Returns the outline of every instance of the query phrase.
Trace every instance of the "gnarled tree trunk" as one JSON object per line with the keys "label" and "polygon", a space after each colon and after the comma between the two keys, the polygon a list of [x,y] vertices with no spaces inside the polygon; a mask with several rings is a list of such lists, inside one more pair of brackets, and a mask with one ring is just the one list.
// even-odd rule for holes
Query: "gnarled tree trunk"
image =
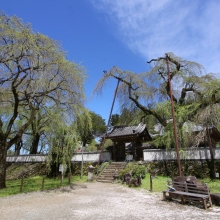
{"label": "gnarled tree trunk", "polygon": [[20,155],[20,151],[23,143],[22,144],[22,140],[18,142],[15,144],[15,155],[18,156]]}
{"label": "gnarled tree trunk", "polygon": [[1,140],[0,143],[0,189],[6,188],[6,165],[7,149],[7,142],[3,140]]}
{"label": "gnarled tree trunk", "polygon": [[38,146],[40,138],[40,134],[38,133],[36,133],[33,137],[32,144],[30,150],[30,154],[37,154]]}

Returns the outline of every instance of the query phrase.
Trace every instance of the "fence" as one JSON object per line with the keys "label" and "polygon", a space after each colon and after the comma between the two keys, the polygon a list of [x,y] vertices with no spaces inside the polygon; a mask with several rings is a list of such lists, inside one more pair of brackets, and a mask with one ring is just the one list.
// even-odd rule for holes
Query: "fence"
{"label": "fence", "polygon": [[67,174],[69,175],[65,178],[64,179],[60,177],[58,178],[47,178],[43,176],[34,177],[26,178],[22,177],[21,179],[13,180],[8,180],[6,181],[7,187],[6,189],[2,189],[0,192],[1,193],[0,197],[5,195],[4,194],[4,193],[8,195],[9,194],[8,192],[10,191],[10,194],[15,194],[23,192],[27,193],[28,192],[39,190],[44,191],[42,190],[47,190],[51,189],[58,188],[61,186],[65,186],[71,184],[72,179],[72,175],[71,174]]}

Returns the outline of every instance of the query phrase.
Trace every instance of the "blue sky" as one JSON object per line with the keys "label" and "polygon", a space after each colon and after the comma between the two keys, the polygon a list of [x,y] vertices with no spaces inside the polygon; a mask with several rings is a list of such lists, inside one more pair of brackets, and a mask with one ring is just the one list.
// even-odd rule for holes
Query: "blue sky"
{"label": "blue sky", "polygon": [[[64,49],[68,54],[68,59],[82,65],[86,68],[88,77],[85,86],[87,97],[86,106],[91,110],[102,116],[107,122],[117,81],[113,80],[107,86],[103,92],[102,96],[90,98],[93,90],[96,84],[103,74],[103,70],[108,70],[115,65],[124,70],[130,70],[136,73],[147,71],[150,67],[145,61],[162,56],[167,52],[172,52],[178,56],[200,63],[206,68],[207,72],[215,72],[219,77],[220,63],[220,15],[219,11],[220,5],[220,0],[154,0],[55,0],[0,0],[0,9],[9,15],[16,15],[21,18],[25,23],[30,22],[34,31],[40,32],[55,40],[59,41]],[[119,111],[117,104],[114,109],[114,113]]]}

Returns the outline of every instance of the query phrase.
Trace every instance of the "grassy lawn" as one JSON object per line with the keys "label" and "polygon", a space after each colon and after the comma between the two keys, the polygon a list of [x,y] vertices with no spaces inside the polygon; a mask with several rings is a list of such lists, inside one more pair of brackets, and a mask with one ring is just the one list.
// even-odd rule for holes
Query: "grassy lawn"
{"label": "grassy lawn", "polygon": [[[35,191],[42,190],[42,183],[43,177],[41,176],[34,176],[36,177],[27,178],[23,180],[23,184],[22,193],[25,193]],[[5,189],[1,189],[0,192],[0,197],[17,194],[21,192],[20,191],[21,180],[9,180],[11,181],[7,181],[7,188]],[[171,180],[169,179],[171,178],[167,177],[158,176],[152,180],[152,192],[161,192],[166,189],[167,189],[167,180]],[[45,176],[44,183],[44,190],[54,189],[55,188],[59,188],[61,185],[61,181],[60,178],[46,178]],[[211,193],[220,193],[220,180],[211,181],[210,179],[201,179],[200,181],[204,183],[207,183]],[[147,173],[145,179],[142,180],[142,185],[138,188],[144,188],[142,189],[150,190],[150,175],[148,174]],[[87,181],[87,176],[83,176],[81,180],[80,176],[72,176],[71,183],[83,183]],[[62,184],[62,186],[65,186],[69,184],[68,178],[64,178],[64,180]]]}
{"label": "grassy lawn", "polygon": [[[23,181],[22,193],[32,192],[35,191],[42,190],[42,186],[43,178],[42,176],[33,176],[35,177],[25,178]],[[7,188],[5,189],[0,189],[0,197],[17,194],[20,193],[21,179],[17,180],[11,180],[6,182]],[[44,177],[44,190],[54,189],[55,188],[59,188],[61,185],[61,179],[59,178],[48,178]],[[86,182],[87,178],[87,176],[84,176],[81,180],[80,176],[72,176],[71,183],[79,183]],[[63,186],[65,186],[69,184],[69,182],[68,178],[64,178],[62,185]]]}
{"label": "grassy lawn", "polygon": [[205,178],[207,179],[201,179],[201,182],[207,184],[208,184],[208,186],[210,190],[211,193],[220,193],[220,181],[219,179],[214,181],[211,180],[211,179]]}
{"label": "grassy lawn", "polygon": [[[168,177],[157,176],[156,178],[153,178],[152,183],[152,191],[155,192],[160,192],[166,189],[167,188],[166,184],[167,186],[167,180],[172,180]],[[150,190],[150,174],[146,174],[145,178],[142,181],[141,189],[142,188],[143,188],[147,190]]]}
{"label": "grassy lawn", "polygon": [[[172,180],[168,177],[158,176],[155,178],[153,178],[152,183],[152,192],[162,192],[162,191],[167,189],[167,180]],[[201,182],[204,183],[208,184],[208,186],[210,190],[211,193],[220,193],[220,180],[217,180],[213,181],[207,178],[205,179],[200,179]],[[143,188],[147,190],[150,190],[150,175],[148,174],[146,174],[146,176],[142,181],[142,185],[138,188]]]}

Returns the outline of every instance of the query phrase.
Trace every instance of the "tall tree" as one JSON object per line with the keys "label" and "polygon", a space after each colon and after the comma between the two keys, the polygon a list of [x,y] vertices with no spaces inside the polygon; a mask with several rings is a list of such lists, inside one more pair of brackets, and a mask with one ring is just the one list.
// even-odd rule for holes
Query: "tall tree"
{"label": "tall tree", "polygon": [[78,115],[76,123],[78,128],[78,133],[79,141],[83,142],[82,143],[82,146],[85,147],[86,145],[91,143],[93,138],[94,138],[92,134],[92,123],[91,118],[89,114],[89,111],[87,111],[80,115]]}
{"label": "tall tree", "polygon": [[[48,144],[48,154],[49,162],[50,166],[48,171],[51,176],[57,175],[59,169],[58,169],[60,164],[67,168],[71,171],[71,159],[76,150],[78,146],[78,127],[76,123],[72,122],[70,122],[69,116],[65,114],[66,113],[61,110],[56,111],[50,110],[52,111],[48,112],[48,117],[51,118],[50,124],[50,128],[47,126],[45,130],[46,137]],[[80,115],[84,111],[83,109],[80,111]],[[86,115],[86,111],[85,109],[85,113]]]}
{"label": "tall tree", "polygon": [[[196,117],[199,123],[199,124],[203,126],[204,130],[194,138],[196,140],[197,144],[201,142],[205,142],[208,147],[209,145],[210,153],[210,161],[211,162],[207,161],[210,169],[210,177],[211,179],[215,179],[216,177],[216,170],[215,165],[214,152],[213,148],[216,144],[214,140],[211,138],[213,130],[217,128],[216,127],[220,126],[220,105],[218,104],[212,104],[211,102],[210,106],[206,107],[207,108],[202,109],[197,113]],[[219,141],[220,143],[220,139],[219,137],[217,141]]]}
{"label": "tall tree", "polygon": [[[172,134],[169,129],[172,129],[170,105],[168,100],[170,100],[170,90],[165,57],[160,57],[156,59],[152,59],[149,63],[153,64],[152,69],[148,72],[137,74],[130,71],[122,71],[119,67],[114,67],[104,74],[97,84],[94,93],[100,93],[108,79],[113,77],[121,82],[120,85],[118,95],[119,102],[122,109],[126,108],[131,109],[139,108],[145,116],[153,116],[158,123],[168,131],[167,134]],[[194,62],[188,61],[176,56],[172,52],[168,54],[168,60],[170,68],[170,79],[173,86],[173,99],[175,103],[175,109],[178,119],[178,127],[181,128],[184,122],[188,120],[192,121],[195,120],[194,115],[201,109],[210,105],[211,99],[213,104],[220,102],[220,80],[211,74],[206,74],[204,68],[199,64]],[[173,144],[173,138],[171,138],[170,146]]]}
{"label": "tall tree", "polygon": [[[84,94],[83,85],[85,76],[84,69],[80,66],[67,60],[65,54],[57,42],[40,33],[34,33],[29,25],[24,24],[18,17],[10,17],[2,13],[0,15],[0,69],[1,73],[0,80],[0,105],[1,109],[0,122],[0,188],[6,187],[6,158],[7,150],[13,145],[21,141],[23,134],[33,122],[36,117],[37,111],[45,106],[52,109],[59,108],[69,116],[69,120],[73,119],[77,113],[83,110]],[[28,112],[26,119],[13,134],[12,129],[18,115],[22,115],[22,112]],[[11,112],[5,112],[9,110]]]}
{"label": "tall tree", "polygon": [[98,137],[104,133],[106,129],[105,119],[103,119],[100,115],[95,113],[96,112],[91,112],[89,113],[91,118],[92,124],[92,133],[95,138]]}
{"label": "tall tree", "polygon": [[124,125],[136,125],[142,122],[146,122],[147,121],[148,126],[152,124],[152,121],[150,117],[144,115],[144,113],[138,108],[128,109],[130,108],[124,108],[123,110],[122,108],[120,115],[118,114],[113,114],[111,118],[111,126]]}
{"label": "tall tree", "polygon": [[105,120],[99,115],[94,112],[89,112],[88,110],[87,115],[85,112],[83,118],[79,116],[78,117],[77,121],[79,138],[82,142],[82,146],[86,147],[86,144],[90,144],[92,141],[94,139],[98,137],[105,132],[106,127],[105,122]]}
{"label": "tall tree", "polygon": [[39,143],[41,138],[45,131],[46,130],[48,129],[48,124],[49,126],[52,121],[50,118],[46,108],[45,108],[37,111],[35,116],[29,128],[25,133],[29,135],[31,140],[30,149],[30,154],[36,154],[38,153]]}

